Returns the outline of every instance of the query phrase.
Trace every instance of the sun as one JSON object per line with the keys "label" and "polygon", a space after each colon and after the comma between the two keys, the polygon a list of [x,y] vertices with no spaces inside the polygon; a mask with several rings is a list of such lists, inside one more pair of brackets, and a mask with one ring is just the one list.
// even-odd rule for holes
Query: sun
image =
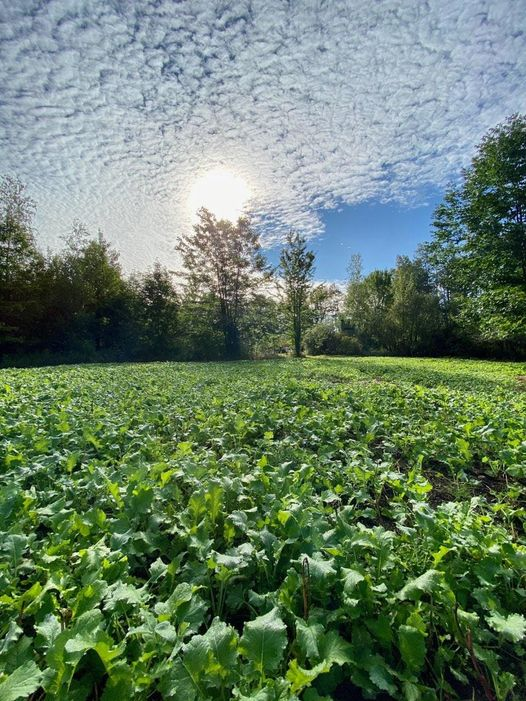
{"label": "sun", "polygon": [[250,195],[250,190],[245,180],[241,177],[224,168],[219,167],[209,171],[195,182],[190,192],[188,203],[191,213],[195,214],[201,207],[205,207],[219,219],[227,219],[235,222],[243,213]]}

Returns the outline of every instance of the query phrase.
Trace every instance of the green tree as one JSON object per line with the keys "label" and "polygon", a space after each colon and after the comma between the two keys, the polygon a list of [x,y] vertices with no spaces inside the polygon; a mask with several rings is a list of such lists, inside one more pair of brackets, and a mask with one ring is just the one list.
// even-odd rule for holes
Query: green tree
{"label": "green tree", "polygon": [[139,326],[139,354],[148,359],[167,359],[174,356],[177,351],[177,344],[179,301],[169,271],[156,262],[152,270],[133,278],[132,285],[134,290]]}
{"label": "green tree", "polygon": [[308,311],[308,302],[312,279],[314,272],[314,261],[315,257],[312,251],[307,250],[306,239],[295,232],[290,231],[287,237],[286,243],[281,252],[279,269],[283,282],[285,298],[285,306],[289,320],[295,356],[300,358],[302,350],[302,339],[304,327]]}
{"label": "green tree", "polygon": [[391,347],[398,353],[411,355],[433,350],[435,346],[435,340],[441,329],[441,316],[438,296],[433,290],[428,274],[421,260],[412,261],[404,256],[398,256],[397,265],[392,275],[392,298],[388,314],[392,336]]}
{"label": "green tree", "polygon": [[205,208],[201,208],[198,213],[198,222],[194,225],[192,234],[182,236],[176,248],[181,253],[184,270],[183,275],[194,299],[198,298],[210,301],[210,295],[217,305],[220,325],[224,340],[225,356],[231,360],[242,356],[241,331],[241,321],[246,308],[247,300],[262,281],[266,263],[260,251],[259,237],[252,227],[249,219],[243,216],[235,223],[225,220],[217,220],[215,216]]}
{"label": "green tree", "polygon": [[343,294],[335,284],[330,284],[320,283],[312,288],[309,297],[309,311],[310,323],[314,325],[322,323],[329,323],[336,324],[341,310]]}
{"label": "green tree", "polygon": [[100,234],[98,240],[92,240],[82,247],[79,255],[73,254],[69,259],[71,275],[80,298],[80,308],[87,316],[88,327],[92,337],[96,352],[105,347],[111,347],[115,338],[120,309],[119,298],[123,290],[123,281],[117,253]]}
{"label": "green tree", "polygon": [[389,310],[392,300],[392,271],[376,270],[364,277],[361,270],[361,260],[355,256],[350,270],[351,274],[346,293],[344,305],[344,313],[346,318],[345,327],[347,331],[356,336],[366,349],[391,349],[392,336],[389,315]]}
{"label": "green tree", "polygon": [[27,194],[25,185],[16,178],[5,176],[0,180],[0,352],[11,352],[17,349],[22,349],[27,342],[31,329],[35,303],[35,283],[42,264],[42,258],[36,247],[32,226],[35,207],[34,203]]}
{"label": "green tree", "polygon": [[282,304],[273,296],[269,294],[257,293],[250,301],[243,319],[242,333],[245,345],[249,350],[251,357],[266,357],[274,355],[287,345],[287,321]]}
{"label": "green tree", "polygon": [[19,179],[4,175],[0,181],[0,283],[4,289],[25,274],[27,270],[39,256],[36,247],[32,226],[35,208],[35,204],[26,193],[26,187]]}
{"label": "green tree", "polygon": [[190,360],[219,360],[225,357],[225,339],[217,299],[211,292],[198,289],[186,284],[180,296],[180,305],[178,321],[180,332],[181,356]]}
{"label": "green tree", "polygon": [[439,283],[446,292],[448,301],[455,299],[461,308],[461,313],[477,323],[483,338],[507,343],[516,342],[526,343],[526,116],[514,115],[502,124],[489,131],[480,144],[470,166],[463,171],[461,184],[447,192],[445,199],[435,212],[433,241],[423,249],[436,273]]}
{"label": "green tree", "polygon": [[51,257],[47,265],[45,285],[46,291],[42,325],[42,335],[53,352],[73,351],[83,353],[87,357],[102,350],[113,351],[124,344],[123,335],[128,323],[130,292],[122,276],[117,253],[100,234],[97,239],[91,239],[85,225],[75,221],[64,251]]}

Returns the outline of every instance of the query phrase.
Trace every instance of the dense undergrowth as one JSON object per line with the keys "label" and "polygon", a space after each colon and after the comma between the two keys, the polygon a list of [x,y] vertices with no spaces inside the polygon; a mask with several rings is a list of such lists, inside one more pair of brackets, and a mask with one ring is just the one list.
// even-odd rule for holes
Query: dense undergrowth
{"label": "dense undergrowth", "polygon": [[224,364],[166,364],[77,367],[2,371],[0,379],[0,699],[108,699],[252,699],[256,701],[342,699],[482,699],[488,701],[525,698],[526,537],[524,532],[526,460],[526,394],[519,364],[464,361],[364,358]]}

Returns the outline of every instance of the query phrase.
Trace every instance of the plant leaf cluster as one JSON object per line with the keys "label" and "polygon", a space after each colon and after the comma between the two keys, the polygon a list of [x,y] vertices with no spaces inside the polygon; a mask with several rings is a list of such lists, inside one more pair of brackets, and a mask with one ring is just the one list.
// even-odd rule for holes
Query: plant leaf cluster
{"label": "plant leaf cluster", "polygon": [[139,699],[292,701],[348,698],[420,700],[477,698],[520,701],[526,690],[524,663],[526,620],[524,505],[526,466],[526,397],[516,377],[526,374],[519,364],[463,361],[364,358],[221,364],[158,364],[66,367],[2,371],[0,381],[0,700],[62,701]]}

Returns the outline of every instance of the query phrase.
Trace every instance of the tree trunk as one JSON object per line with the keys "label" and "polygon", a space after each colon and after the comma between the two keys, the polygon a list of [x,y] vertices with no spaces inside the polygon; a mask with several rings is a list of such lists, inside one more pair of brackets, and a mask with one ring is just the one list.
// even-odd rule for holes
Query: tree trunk
{"label": "tree trunk", "polygon": [[295,357],[301,357],[302,336],[301,313],[301,308],[297,307],[294,312],[294,353]]}
{"label": "tree trunk", "polygon": [[239,332],[236,323],[231,320],[227,320],[224,328],[225,344],[225,354],[228,360],[238,360],[241,356],[241,348]]}

